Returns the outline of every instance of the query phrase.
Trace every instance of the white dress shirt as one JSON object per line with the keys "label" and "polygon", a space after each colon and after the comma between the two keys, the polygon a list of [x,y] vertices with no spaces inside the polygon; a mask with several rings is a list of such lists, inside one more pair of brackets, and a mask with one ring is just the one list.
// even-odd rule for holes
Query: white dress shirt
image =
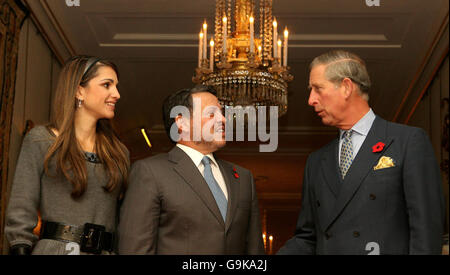
{"label": "white dress shirt", "polygon": [[[376,116],[371,108],[365,116],[364,116],[351,128],[353,131],[351,136],[353,152],[353,159],[355,158],[362,145],[366,138],[368,133],[371,128]],[[340,164],[340,154],[343,141],[343,135],[345,131],[340,129],[339,150],[338,156]]]}
{"label": "white dress shirt", "polygon": [[[176,146],[185,152],[191,159],[199,170],[202,175],[203,177],[204,175],[204,164],[203,166],[202,160],[205,155],[194,149],[185,145],[177,144]],[[223,192],[227,200],[228,200],[228,194],[226,185],[223,176],[217,163],[212,153],[209,154],[205,156],[208,156],[211,160],[211,165],[212,173],[216,181]]]}

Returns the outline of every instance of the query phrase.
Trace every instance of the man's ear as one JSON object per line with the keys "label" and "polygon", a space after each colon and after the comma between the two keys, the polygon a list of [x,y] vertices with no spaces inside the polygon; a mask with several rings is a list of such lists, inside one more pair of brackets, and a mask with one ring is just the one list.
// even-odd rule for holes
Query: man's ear
{"label": "man's ear", "polygon": [[175,118],[175,123],[177,124],[178,132],[181,134],[184,130],[184,132],[188,132],[189,130],[189,124],[186,118],[181,115],[181,114],[176,117]]}
{"label": "man's ear", "polygon": [[346,99],[350,97],[353,93],[355,89],[354,88],[354,84],[351,79],[347,78],[344,78],[342,81],[341,85],[344,89],[344,91],[343,92]]}
{"label": "man's ear", "polygon": [[174,119],[178,129],[179,134],[181,129],[182,130],[183,119],[181,115],[179,115],[174,118]]}

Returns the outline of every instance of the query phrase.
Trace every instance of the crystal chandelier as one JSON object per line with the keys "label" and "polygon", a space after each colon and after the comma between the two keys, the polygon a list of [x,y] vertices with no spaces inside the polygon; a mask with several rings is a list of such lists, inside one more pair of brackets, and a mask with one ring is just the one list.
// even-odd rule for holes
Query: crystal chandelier
{"label": "crystal chandelier", "polygon": [[[278,36],[278,24],[272,13],[273,0],[259,0],[259,19],[260,33],[258,39],[255,34],[255,0],[216,0],[215,29],[215,35],[209,43],[209,60],[208,58],[207,25],[205,21],[199,35],[199,47],[198,64],[193,79],[194,83],[213,86],[217,90],[219,100],[222,106],[278,106],[279,117],[287,113],[288,101],[287,83],[293,80],[293,76],[289,72],[287,64],[288,48],[288,32],[287,27],[284,32],[284,44]],[[234,30],[232,33],[232,16],[234,16]]]}

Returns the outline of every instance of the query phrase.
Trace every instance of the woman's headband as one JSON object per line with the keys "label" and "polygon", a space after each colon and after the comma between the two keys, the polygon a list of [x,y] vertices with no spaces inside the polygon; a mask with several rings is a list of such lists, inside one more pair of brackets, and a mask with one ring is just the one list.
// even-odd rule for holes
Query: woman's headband
{"label": "woman's headband", "polygon": [[100,58],[92,57],[94,58],[90,58],[87,62],[86,65],[82,78],[83,79],[87,73],[91,68],[92,67],[98,62],[102,59]]}

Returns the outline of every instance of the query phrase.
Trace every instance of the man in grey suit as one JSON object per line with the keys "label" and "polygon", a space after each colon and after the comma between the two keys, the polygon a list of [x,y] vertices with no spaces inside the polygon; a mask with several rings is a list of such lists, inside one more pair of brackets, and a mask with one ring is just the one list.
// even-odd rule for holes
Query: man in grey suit
{"label": "man in grey suit", "polygon": [[339,137],[327,145],[309,156],[304,172],[302,205],[294,237],[286,242],[277,254],[440,254],[442,247],[442,236],[444,225],[444,202],[440,173],[431,144],[425,132],[421,129],[389,122],[375,115],[368,103],[368,92],[370,85],[370,80],[363,60],[351,53],[343,51],[332,51],[315,58],[311,65],[309,85],[310,91],[309,103],[325,125],[337,127],[340,133]]}
{"label": "man in grey suit", "polygon": [[[214,90],[208,87],[197,87],[190,90],[182,90],[168,97],[164,102],[163,113],[166,130],[172,140],[179,139],[175,147],[168,153],[138,161],[133,166],[130,174],[129,185],[121,210],[119,230],[119,254],[264,254],[258,203],[253,178],[251,172],[243,168],[215,157],[213,153],[225,145],[225,119]],[[202,137],[196,136],[198,125],[202,130]],[[196,114],[201,114],[201,120],[195,117]]]}

